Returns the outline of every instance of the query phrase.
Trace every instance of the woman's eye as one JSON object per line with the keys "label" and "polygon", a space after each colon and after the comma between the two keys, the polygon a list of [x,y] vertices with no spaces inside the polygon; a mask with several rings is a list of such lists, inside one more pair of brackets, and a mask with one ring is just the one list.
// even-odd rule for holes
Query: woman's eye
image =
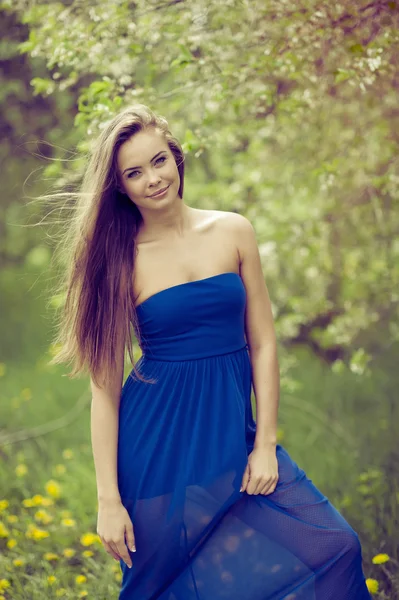
{"label": "woman's eye", "polygon": [[[166,161],[167,157],[163,156],[161,157],[159,157],[155,162],[157,163],[161,160]],[[130,178],[136,173],[138,173],[138,171],[133,171],[129,173],[127,177]]]}

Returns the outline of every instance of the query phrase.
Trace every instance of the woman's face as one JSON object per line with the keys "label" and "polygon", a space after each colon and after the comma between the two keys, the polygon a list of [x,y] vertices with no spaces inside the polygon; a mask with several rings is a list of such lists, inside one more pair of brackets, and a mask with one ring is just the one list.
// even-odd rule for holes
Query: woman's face
{"label": "woman's face", "polygon": [[[122,190],[139,208],[148,209],[153,209],[174,201],[177,196],[180,185],[180,178],[175,159],[163,135],[151,127],[145,131],[138,132],[121,145],[118,152],[117,161],[120,182]],[[150,197],[156,192],[166,187],[168,187],[166,194],[159,197]]]}

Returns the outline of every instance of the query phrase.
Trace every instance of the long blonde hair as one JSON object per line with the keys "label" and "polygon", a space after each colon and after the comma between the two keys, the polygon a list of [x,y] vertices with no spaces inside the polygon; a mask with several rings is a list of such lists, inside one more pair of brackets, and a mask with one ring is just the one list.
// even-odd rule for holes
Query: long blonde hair
{"label": "long blonde hair", "polygon": [[53,342],[55,348],[60,347],[48,364],[72,363],[72,370],[67,376],[73,378],[87,369],[97,385],[102,384],[115,368],[117,343],[122,339],[125,352],[127,342],[129,356],[135,373],[140,380],[144,381],[134,364],[131,330],[132,324],[140,345],[140,331],[134,304],[132,284],[136,250],[136,237],[142,218],[138,209],[128,196],[120,190],[117,168],[117,152],[121,145],[133,135],[148,128],[154,128],[162,133],[174,157],[180,177],[179,197],[183,198],[184,176],[184,153],[178,140],[171,134],[167,120],[141,103],[124,109],[107,123],[93,145],[87,161],[81,185],[76,197],[76,216],[69,221],[55,252],[60,252],[65,266],[57,292],[66,298],[57,319],[57,332]]}

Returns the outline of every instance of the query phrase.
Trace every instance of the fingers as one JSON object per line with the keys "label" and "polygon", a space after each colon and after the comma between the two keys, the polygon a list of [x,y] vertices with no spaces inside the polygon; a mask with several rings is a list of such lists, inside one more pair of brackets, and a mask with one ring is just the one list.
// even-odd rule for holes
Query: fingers
{"label": "fingers", "polygon": [[259,479],[254,478],[250,478],[247,488],[247,494],[251,495],[255,495],[259,494],[259,490],[261,486],[261,480]]}
{"label": "fingers", "polygon": [[273,477],[272,477],[270,481],[261,486],[259,493],[263,495],[268,495],[274,492],[276,488],[278,480],[277,476]]}
{"label": "fingers", "polygon": [[108,543],[103,540],[101,540],[105,550],[109,554],[116,560],[120,561],[120,557],[114,549],[112,543]]}
{"label": "fingers", "polygon": [[106,551],[109,554],[116,560],[123,560],[130,569],[132,566],[132,562],[126,545],[124,540],[112,541],[106,542],[102,537],[101,540]]}
{"label": "fingers", "polygon": [[259,493],[259,494],[264,495],[269,495],[275,491],[276,485],[277,484],[272,484],[270,485],[264,486]]}
{"label": "fingers", "polygon": [[130,523],[125,526],[125,530],[126,544],[130,550],[132,552],[136,552],[135,539],[133,528],[133,526],[130,521]]}
{"label": "fingers", "polygon": [[274,492],[278,481],[278,477],[274,476],[269,479],[265,482],[265,480],[261,478],[257,479],[250,479],[246,490],[249,495],[268,495]]}
{"label": "fingers", "polygon": [[118,554],[128,567],[131,568],[132,566],[132,562],[126,545],[124,540],[122,541],[117,542],[119,543],[114,543],[113,547],[115,548],[118,553]]}
{"label": "fingers", "polygon": [[248,462],[244,472],[241,485],[240,492],[246,491],[250,475],[249,469],[249,465]]}
{"label": "fingers", "polygon": [[113,535],[107,534],[105,538],[100,532],[98,527],[97,532],[106,551],[111,556],[116,560],[120,561],[121,559],[130,569],[132,566],[132,562],[129,550],[132,552],[136,552],[134,531],[132,521],[125,510],[125,514],[119,527],[111,527],[114,531]]}

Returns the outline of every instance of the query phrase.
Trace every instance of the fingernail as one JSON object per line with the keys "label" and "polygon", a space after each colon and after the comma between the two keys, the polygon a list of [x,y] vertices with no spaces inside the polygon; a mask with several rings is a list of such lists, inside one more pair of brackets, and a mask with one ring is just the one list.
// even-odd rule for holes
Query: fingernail
{"label": "fingernail", "polygon": [[132,552],[136,552],[136,547],[134,546],[132,546],[131,549]]}
{"label": "fingernail", "polygon": [[243,490],[242,486],[240,489],[240,492],[244,491]]}
{"label": "fingernail", "polygon": [[128,565],[130,564],[127,565],[130,570],[132,567],[132,565]]}

